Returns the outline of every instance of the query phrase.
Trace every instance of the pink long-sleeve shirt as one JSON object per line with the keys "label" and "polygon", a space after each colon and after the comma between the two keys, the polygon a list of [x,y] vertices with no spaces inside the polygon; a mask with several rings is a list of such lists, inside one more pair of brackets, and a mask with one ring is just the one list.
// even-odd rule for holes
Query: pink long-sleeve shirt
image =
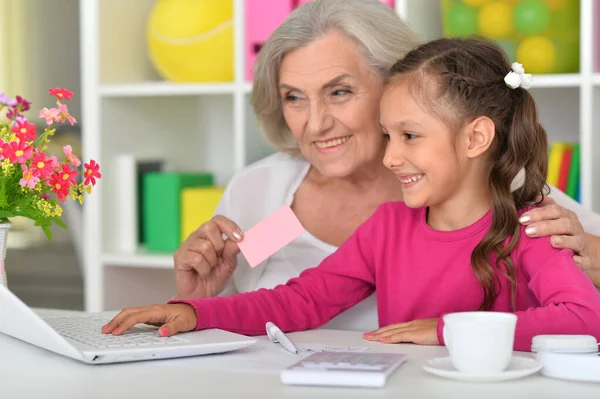
{"label": "pink long-sleeve shirt", "polygon": [[[438,318],[438,340],[444,345],[442,315],[452,312],[477,310],[483,298],[482,288],[471,267],[471,253],[490,228],[492,220],[491,211],[470,226],[454,231],[436,231],[426,224],[426,208],[411,209],[401,202],[383,204],[337,251],[328,257],[317,267],[304,271],[300,276],[270,290],[265,289],[231,296],[179,301],[194,306],[197,317],[197,329],[218,328],[247,335],[265,335],[265,322],[272,321],[284,331],[295,331],[316,328],[376,291],[380,326],[426,318]],[[600,296],[591,282],[575,264],[570,250],[559,250],[552,247],[548,238],[529,238],[522,232],[519,243],[511,256],[518,271],[516,303],[517,324],[514,345],[516,350],[530,351],[532,337],[539,334],[590,334],[600,340]],[[512,312],[510,286],[506,278],[500,276],[501,290],[491,310]]]}

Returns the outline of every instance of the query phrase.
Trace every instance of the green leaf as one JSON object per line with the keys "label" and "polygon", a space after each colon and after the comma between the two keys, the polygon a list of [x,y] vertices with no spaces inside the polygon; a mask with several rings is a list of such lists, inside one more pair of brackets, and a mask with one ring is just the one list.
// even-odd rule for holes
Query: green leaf
{"label": "green leaf", "polygon": [[52,239],[52,233],[49,227],[50,226],[44,225],[43,224],[42,228],[48,239],[50,242]]}
{"label": "green leaf", "polygon": [[55,218],[53,221],[59,226],[65,228],[66,230],[67,226],[60,218],[59,220],[59,218]]}
{"label": "green leaf", "polygon": [[0,219],[3,219],[12,217],[16,216],[13,212],[9,211],[0,211]]}
{"label": "green leaf", "polygon": [[3,208],[7,206],[8,205],[7,201],[6,190],[7,183],[6,182],[2,182],[2,183],[0,186],[0,208]]}

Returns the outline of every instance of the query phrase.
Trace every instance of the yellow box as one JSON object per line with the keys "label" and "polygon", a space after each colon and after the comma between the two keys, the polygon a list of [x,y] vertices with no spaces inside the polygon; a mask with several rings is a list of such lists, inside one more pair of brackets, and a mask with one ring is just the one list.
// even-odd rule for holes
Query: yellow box
{"label": "yellow box", "polygon": [[189,187],[181,190],[181,242],[185,241],[186,238],[202,224],[210,220],[212,217],[222,196],[224,191],[224,187]]}

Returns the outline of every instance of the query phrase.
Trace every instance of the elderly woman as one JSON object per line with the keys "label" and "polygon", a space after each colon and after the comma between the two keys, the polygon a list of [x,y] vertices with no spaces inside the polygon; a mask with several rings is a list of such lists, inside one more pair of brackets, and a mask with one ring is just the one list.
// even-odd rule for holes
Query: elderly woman
{"label": "elderly woman", "polygon": [[[384,79],[392,64],[418,43],[417,35],[387,6],[376,0],[315,0],[296,9],[262,47],[255,68],[252,104],[265,137],[279,152],[246,168],[231,180],[212,221],[205,223],[189,236],[175,255],[175,273],[178,299],[224,295],[273,287],[299,275],[304,270],[317,265],[343,242],[385,201],[402,201],[399,181],[382,165],[385,144],[380,128],[378,107]],[[600,234],[600,216],[587,211],[553,187],[550,200],[522,217],[521,222],[529,225],[527,232],[533,236],[554,235],[553,245],[574,249],[576,260],[596,285],[600,287],[600,238],[585,234],[579,219],[583,220],[589,233]],[[291,207],[305,229],[303,235],[255,268],[249,268],[236,243],[243,239],[243,232],[285,204]],[[370,331],[378,328],[374,296],[332,319],[326,327]]]}

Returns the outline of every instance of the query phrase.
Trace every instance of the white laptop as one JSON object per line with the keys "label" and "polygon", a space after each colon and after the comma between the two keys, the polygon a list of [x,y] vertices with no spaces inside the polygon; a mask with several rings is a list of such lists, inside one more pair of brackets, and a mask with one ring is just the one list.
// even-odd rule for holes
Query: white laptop
{"label": "white laptop", "polygon": [[256,343],[256,339],[217,329],[179,334],[171,337],[160,337],[155,326],[137,325],[121,336],[101,334],[101,327],[111,319],[107,314],[84,313],[65,316],[39,316],[5,287],[0,285],[0,332],[42,348],[89,364],[100,364],[183,357],[226,352],[248,347]]}

